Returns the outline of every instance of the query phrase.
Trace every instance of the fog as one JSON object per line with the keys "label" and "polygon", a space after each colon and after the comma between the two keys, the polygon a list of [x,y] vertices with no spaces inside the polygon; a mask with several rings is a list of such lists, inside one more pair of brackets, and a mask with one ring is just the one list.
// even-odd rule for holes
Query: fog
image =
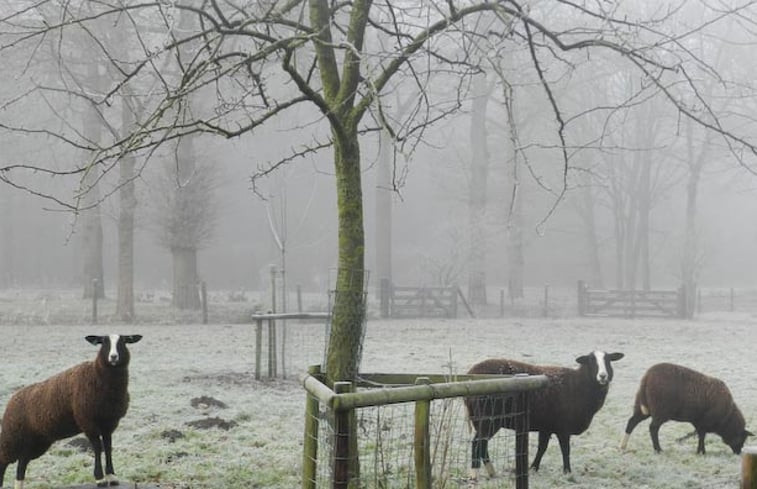
{"label": "fog", "polygon": [[[280,177],[271,178],[261,190],[267,200],[253,193],[249,178],[256,165],[280,143],[264,137],[258,140],[219,144],[208,151],[219,171],[217,224],[213,239],[199,252],[199,273],[212,289],[258,289],[267,287],[270,265],[281,266],[281,259],[267,214],[271,213],[277,232],[282,233],[282,200],[286,208],[286,259],[289,282],[313,291],[326,291],[329,270],[336,266],[336,213],[334,179],[328,155],[290,164]],[[393,196],[393,280],[400,285],[433,285],[434,263],[452,262],[455,249],[463,254],[467,229],[466,140],[454,140],[443,147],[420,149],[407,164],[407,180]],[[757,268],[754,250],[757,243],[757,199],[752,182],[745,172],[725,167],[706,176],[701,190],[698,223],[704,248],[700,285],[704,287],[753,287]],[[77,287],[80,283],[80,250],[76,249],[78,224],[71,213],[49,211],[41,200],[3,186],[2,218],[11,223],[12,235],[2,237],[2,253],[14,258],[3,262],[4,285],[15,287]],[[526,285],[573,286],[576,280],[589,278],[586,249],[571,193],[539,230],[537,226],[544,217],[550,196],[531,184],[526,191],[529,207],[524,226]],[[682,243],[685,196],[683,183],[674,184],[652,213],[652,284],[657,287],[677,286],[680,282],[680,248]],[[505,160],[491,162],[491,176],[487,190],[491,199],[486,208],[488,286],[503,287],[507,284],[506,230],[508,209],[506,199]],[[135,275],[137,289],[171,289],[171,252],[159,245],[149,219],[148,191],[143,187],[137,212]],[[373,269],[375,258],[375,143],[367,155],[363,173],[367,269]],[[106,288],[114,288],[117,242],[114,203],[104,203],[104,259]],[[614,247],[610,218],[605,214],[598,229],[605,283],[613,284]],[[454,130],[454,125],[439,129],[440,138]],[[456,277],[462,285],[467,279],[464,267]],[[559,175],[558,163],[551,171]]]}
{"label": "fog", "polygon": [[[495,29],[470,46],[451,36],[428,48],[440,55],[419,54],[382,89],[380,111],[373,106],[359,128],[365,257],[370,286],[376,286],[383,273],[398,285],[471,285],[477,275],[489,289],[511,287],[515,276],[526,286],[574,287],[577,280],[586,280],[598,287],[671,288],[692,280],[701,287],[754,287],[757,201],[753,168],[748,160],[755,95],[750,83],[751,44],[748,28],[707,19],[729,17],[716,9],[695,12],[681,8],[658,20],[666,29],[617,30],[614,49],[556,53],[552,48],[496,35],[496,19],[483,12],[477,20]],[[30,34],[4,18],[8,31],[0,34],[9,68],[0,78],[3,111],[0,134],[0,288],[80,288],[87,282],[82,238],[93,206],[101,211],[104,286],[112,295],[118,276],[120,193],[123,183],[114,175],[121,159],[133,154],[136,161],[135,185],[134,288],[171,290],[177,249],[184,247],[182,235],[160,218],[161,206],[203,212],[201,229],[192,229],[188,250],[197,251],[197,275],[212,290],[257,290],[267,287],[271,267],[285,268],[289,285],[324,293],[337,262],[337,199],[334,144],[319,103],[278,112],[300,93],[285,71],[277,71],[279,59],[228,79],[174,62],[191,51],[204,56],[201,46],[166,43],[159,25],[141,32],[153,51],[129,37],[142,26],[125,26],[120,38],[94,17],[84,19],[93,36],[83,40],[61,26],[62,42],[42,53],[28,41],[46,30],[45,10],[30,9],[16,13],[28,22]],[[611,35],[597,19],[616,19],[609,13],[589,17],[564,5],[570,15],[557,17],[542,5],[535,5],[531,15],[553,21],[555,33],[586,29],[591,40]],[[378,247],[377,193],[391,191],[391,272],[377,272]],[[376,78],[391,53],[377,29],[366,42],[363,75]],[[623,48],[629,40],[651,49],[680,29],[687,37],[657,59],[637,58]],[[162,56],[163,67],[136,73],[129,93],[123,65]],[[634,19],[640,29],[651,16],[642,4],[620,7],[611,14]],[[174,114],[183,124],[149,126],[143,114]],[[194,208],[177,196],[201,170]],[[424,26],[413,9],[402,10],[411,37]],[[187,83],[186,108],[168,106],[180,84]],[[313,53],[306,46],[296,68],[308,72]],[[170,18],[197,23],[186,9],[177,9]],[[680,77],[662,82],[651,74],[654,68]],[[441,15],[433,2],[421,4],[432,20]],[[143,133],[129,133],[128,115],[142,124]],[[379,133],[392,128],[395,139],[380,143]],[[144,105],[138,110],[127,110],[130,95]],[[129,145],[143,137],[149,141],[134,151]],[[370,93],[368,84],[355,89],[360,97]],[[390,182],[378,175],[389,164]],[[685,77],[665,64],[686,68]],[[252,120],[251,129],[230,134]],[[307,78],[317,93],[324,87]],[[476,28],[462,24],[468,35]]]}

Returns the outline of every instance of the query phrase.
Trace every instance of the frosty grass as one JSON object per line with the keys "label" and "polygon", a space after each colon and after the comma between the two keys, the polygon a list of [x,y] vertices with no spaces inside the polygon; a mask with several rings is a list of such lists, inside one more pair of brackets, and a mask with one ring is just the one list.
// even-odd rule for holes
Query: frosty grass
{"label": "frosty grass", "polygon": [[[3,326],[4,338],[0,352],[0,405],[4,405],[13,391],[94,356],[97,351],[82,338],[87,334],[144,334],[144,340],[131,346],[131,408],[114,435],[114,464],[121,479],[178,488],[299,488],[305,394],[291,371],[289,380],[254,381],[254,327],[250,325],[187,326]],[[660,320],[578,319],[424,320],[368,321],[362,369],[367,372],[465,372],[473,363],[489,357],[505,356],[535,363],[574,366],[574,358],[596,349],[624,352],[626,357],[615,364],[615,376],[604,408],[599,411],[587,433],[572,438],[572,475],[563,475],[559,447],[553,438],[539,472],[530,474],[532,488],[730,488],[739,486],[740,460],[716,435],[708,435],[705,456],[696,455],[696,437],[679,443],[675,440],[691,431],[690,425],[672,422],[663,425],[660,436],[663,454],[653,454],[646,421],[637,427],[624,454],[618,448],[638,383],[646,368],[661,361],[679,363],[724,379],[745,416],[748,429],[757,430],[757,373],[754,365],[757,323],[750,315],[709,315],[694,321]],[[28,489],[55,487],[92,482],[92,456],[65,441],[57,442],[46,455],[30,463],[27,478]],[[192,428],[185,423],[212,417],[237,423],[230,430]],[[191,399],[207,395],[226,403],[229,407],[191,406]],[[488,481],[483,476],[482,487],[513,487],[507,479]],[[7,471],[5,485],[13,484],[15,465]],[[535,436],[531,436],[531,458],[535,451]]]}

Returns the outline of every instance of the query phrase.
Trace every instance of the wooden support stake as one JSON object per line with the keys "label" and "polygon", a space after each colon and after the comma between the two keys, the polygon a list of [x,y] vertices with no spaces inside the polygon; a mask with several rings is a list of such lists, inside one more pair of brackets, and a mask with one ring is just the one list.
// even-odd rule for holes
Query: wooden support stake
{"label": "wooden support stake", "polygon": [[745,447],[742,451],[742,464],[741,489],[757,489],[757,446],[751,446],[749,447]]}
{"label": "wooden support stake", "polygon": [[93,293],[92,298],[92,324],[97,324],[98,320],[98,279],[92,279],[92,289]]}
{"label": "wooden support stake", "polygon": [[577,283],[577,295],[578,315],[583,317],[586,313],[586,288],[585,284],[583,280],[579,280]]}
{"label": "wooden support stake", "polygon": [[[334,411],[334,447],[333,472],[333,489],[348,489],[350,484],[350,421],[353,409],[347,409]],[[339,394],[353,391],[351,382],[336,382],[334,385],[334,393]]]}
{"label": "wooden support stake", "polygon": [[276,342],[276,338],[275,319],[268,319],[268,343],[269,347],[268,352],[268,374],[269,378],[275,378],[277,375],[277,364],[276,351],[277,347]]}
{"label": "wooden support stake", "polygon": [[529,469],[528,462],[528,447],[529,443],[528,439],[529,435],[528,416],[527,412],[528,406],[528,392],[515,393],[513,401],[516,417],[514,421],[515,435],[515,463],[516,489],[528,489],[528,473]]}
{"label": "wooden support stake", "polygon": [[202,311],[202,324],[208,324],[208,308],[207,289],[205,281],[201,281],[201,289]]}
{"label": "wooden support stake", "polygon": [[256,335],[255,358],[255,379],[260,381],[261,373],[261,367],[262,345],[262,319],[256,319]]}
{"label": "wooden support stake", "polygon": [[[319,415],[319,403],[318,398],[306,391],[305,428],[303,447],[303,464],[302,489],[316,489],[316,484],[318,449]],[[320,376],[320,366],[317,365],[308,367],[308,374],[316,377]]]}
{"label": "wooden support stake", "polygon": [[[431,484],[432,480],[431,473],[430,444],[430,414],[431,400],[422,400],[415,403],[414,455],[416,483],[415,489],[431,489]],[[431,380],[427,377],[420,377],[416,379],[415,385],[421,385],[430,384]]]}

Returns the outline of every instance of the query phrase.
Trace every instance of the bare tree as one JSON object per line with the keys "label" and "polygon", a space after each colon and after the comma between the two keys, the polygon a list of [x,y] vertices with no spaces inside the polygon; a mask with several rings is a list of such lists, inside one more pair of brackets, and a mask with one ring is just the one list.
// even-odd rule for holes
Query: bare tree
{"label": "bare tree", "polygon": [[[680,10],[662,8],[649,15],[633,11],[634,5],[602,2],[591,4],[558,1],[550,4],[512,1],[431,2],[368,1],[333,3],[323,0],[262,1],[154,2],[127,5],[115,0],[94,17],[75,8],[80,2],[69,2],[62,16],[52,23],[37,17],[38,4],[49,3],[43,0],[30,4],[20,1],[2,6],[0,48],[4,55],[35,57],[33,45],[48,36],[66,39],[72,29],[81,29],[103,19],[126,19],[138,28],[134,35],[141,57],[125,64],[104,44],[98,44],[92,55],[122,74],[96,102],[107,114],[111,100],[132,80],[140,82],[145,110],[132,133],[95,145],[66,128],[39,123],[27,125],[1,119],[2,130],[47,135],[62,143],[92,151],[102,174],[110,171],[127,143],[134,143],[130,151],[149,153],[152,148],[201,132],[232,139],[299,110],[292,135],[302,138],[290,153],[259,167],[254,176],[259,179],[304,155],[327,149],[333,152],[338,208],[338,262],[337,295],[327,357],[328,377],[333,380],[352,378],[357,373],[362,328],[364,283],[364,247],[361,166],[361,135],[384,127],[398,146],[408,152],[423,139],[430,124],[459,110],[464,79],[480,70],[477,59],[460,47],[465,33],[488,36],[500,43],[523,47],[530,62],[529,70],[552,114],[542,126],[553,135],[529,147],[548,154],[557,175],[552,210],[564,199],[572,163],[570,133],[575,121],[592,108],[569,114],[556,89],[576,71],[588,69],[601,54],[644,81],[636,87],[645,96],[666,102],[678,116],[714,132],[736,162],[751,171],[755,152],[753,123],[747,114],[720,115],[701,98],[699,79],[719,79],[719,73],[688,50],[686,42],[691,35],[705,31],[743,41],[750,39],[748,24],[755,16],[752,1],[729,8],[704,2],[696,24],[678,17]],[[21,161],[0,167],[0,180],[35,193],[19,176],[34,171],[40,174],[82,175],[87,168],[52,169],[34,161]],[[416,105],[401,121],[389,121],[384,115],[388,94],[412,85],[421,92]],[[34,89],[49,96],[84,97],[76,87],[38,86]],[[745,98],[754,96],[748,81],[720,78],[723,88],[741,87]],[[482,35],[474,27],[482,14],[497,20],[496,27]],[[197,19],[189,30],[175,28],[183,11]],[[63,195],[41,195],[69,209],[79,206]],[[367,30],[384,40],[369,51],[364,43]],[[209,103],[190,107],[189,100],[201,90]],[[739,20],[726,32],[721,31],[722,20],[731,17]],[[9,107],[22,102],[21,95],[0,104]],[[617,103],[611,108],[595,108],[610,113],[624,109]],[[181,53],[188,46],[196,46],[187,57]]]}

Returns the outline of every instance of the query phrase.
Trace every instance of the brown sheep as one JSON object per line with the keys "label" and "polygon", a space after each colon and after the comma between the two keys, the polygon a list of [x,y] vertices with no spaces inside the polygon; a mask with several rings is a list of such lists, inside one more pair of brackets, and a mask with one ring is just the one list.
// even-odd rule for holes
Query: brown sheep
{"label": "brown sheep", "polygon": [[[539,431],[538,450],[531,466],[534,471],[538,470],[552,434],[556,434],[561,448],[564,473],[570,473],[570,437],[584,432],[589,426],[595,414],[603,405],[613,376],[612,362],[623,358],[623,353],[608,353],[597,351],[576,358],[579,365],[578,369],[550,366],[538,366],[506,359],[489,359],[474,365],[468,372],[472,374],[545,374],[549,380],[546,386],[531,393],[528,417],[530,431]],[[476,432],[472,444],[471,477],[475,479],[482,460],[490,476],[494,475],[488,452],[488,442],[501,427],[512,429],[512,400],[506,397],[494,395],[467,398],[465,402],[471,423]]]}
{"label": "brown sheep", "polygon": [[621,443],[621,449],[625,449],[631,433],[638,423],[645,419],[652,417],[649,429],[653,447],[656,452],[661,451],[658,437],[660,426],[668,420],[692,423],[698,436],[697,453],[705,454],[704,440],[707,433],[715,433],[721,436],[723,442],[729,446],[735,454],[739,454],[747,437],[752,435],[745,427],[744,417],[736,405],[726,384],[721,380],[682,366],[669,363],[660,363],[649,368],[642,378],[635,399],[633,414],[628,420],[624,437]]}
{"label": "brown sheep", "polygon": [[[7,466],[18,461],[15,489],[22,489],[28,463],[44,454],[54,442],[83,432],[89,440],[95,453],[94,477],[98,486],[117,485],[112,462],[112,433],[127,410],[129,401],[128,388],[128,367],[130,356],[126,344],[140,341],[141,335],[110,335],[106,336],[87,336],[86,340],[101,347],[94,361],[85,362],[68,369],[44,381],[24,387],[13,395],[7,405],[2,421],[2,430],[0,434],[0,483],[1,487]],[[106,466],[104,475],[101,460],[103,449],[105,453]]]}

